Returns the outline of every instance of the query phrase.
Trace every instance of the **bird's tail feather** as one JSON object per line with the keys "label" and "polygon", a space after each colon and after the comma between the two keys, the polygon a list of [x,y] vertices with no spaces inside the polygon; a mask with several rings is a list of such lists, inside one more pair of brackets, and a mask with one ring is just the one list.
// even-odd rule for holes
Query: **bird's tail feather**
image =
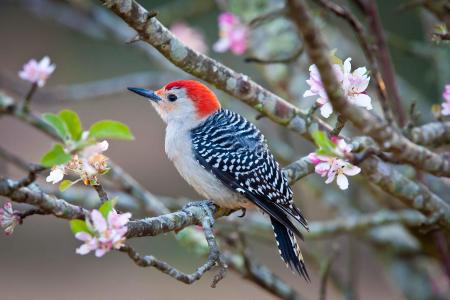
{"label": "bird's tail feather", "polygon": [[271,221],[276,241],[278,246],[279,252],[283,260],[286,264],[293,272],[298,274],[303,277],[306,281],[310,282],[310,278],[307,271],[305,264],[294,234],[291,230],[288,229],[282,224],[275,219],[271,217]]}

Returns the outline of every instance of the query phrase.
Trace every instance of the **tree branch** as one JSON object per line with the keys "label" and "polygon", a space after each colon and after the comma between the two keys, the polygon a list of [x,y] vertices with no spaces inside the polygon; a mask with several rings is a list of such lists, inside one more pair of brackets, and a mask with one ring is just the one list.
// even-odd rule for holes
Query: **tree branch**
{"label": "tree branch", "polygon": [[306,49],[313,63],[315,63],[320,73],[321,78],[333,108],[354,124],[359,129],[373,138],[380,146],[385,151],[392,152],[399,161],[407,163],[434,175],[450,177],[450,161],[447,157],[435,153],[426,148],[413,143],[402,135],[402,134],[372,113],[364,109],[351,105],[343,95],[338,82],[332,69],[332,65],[328,56],[328,48],[320,32],[316,27],[307,9],[306,3],[303,0],[299,1],[289,0],[290,14],[292,19],[303,36]]}
{"label": "tree branch", "polygon": [[[217,263],[221,268],[219,272],[214,278],[211,286],[215,287],[218,282],[223,279],[226,273],[227,266],[222,259],[212,228],[214,220],[209,217],[209,213],[200,207],[203,214],[202,216],[198,216],[201,221],[207,243],[210,249],[207,262],[201,266],[194,272],[191,274],[186,274],[169,265],[165,262],[158,260],[152,256],[140,256],[134,249],[129,246],[125,246],[120,249],[121,252],[126,252],[131,259],[139,266],[144,267],[152,266],[174,278],[186,284],[191,284],[201,278],[205,273],[213,268]],[[211,205],[211,208],[215,210],[215,206]]]}
{"label": "tree branch", "polygon": [[450,121],[445,122],[434,122],[430,123],[420,126],[412,128],[410,132],[409,137],[413,142],[417,144],[423,145],[436,146],[434,147],[450,144]]}
{"label": "tree branch", "polygon": [[368,36],[363,26],[351,12],[346,8],[328,0],[318,0],[318,4],[319,4],[347,22],[353,30],[362,49],[369,63],[369,68],[374,77],[381,106],[385,117],[388,124],[392,124],[393,118],[393,114],[388,102],[385,83],[380,73],[375,55],[375,49],[368,40]]}

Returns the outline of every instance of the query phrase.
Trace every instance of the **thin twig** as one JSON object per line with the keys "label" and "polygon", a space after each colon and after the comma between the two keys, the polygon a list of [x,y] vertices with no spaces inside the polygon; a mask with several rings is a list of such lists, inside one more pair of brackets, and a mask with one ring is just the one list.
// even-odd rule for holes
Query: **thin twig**
{"label": "thin twig", "polygon": [[37,174],[47,169],[46,167],[39,165],[30,165],[28,168],[28,175],[18,181],[17,182],[15,186],[16,190],[17,189],[28,186],[36,180]]}
{"label": "thin twig", "polygon": [[41,208],[31,208],[21,212],[16,212],[17,216],[19,216],[20,220],[20,224],[22,224],[24,219],[30,216],[35,215],[47,215],[51,213],[45,211]]}
{"label": "thin twig", "polygon": [[283,8],[277,10],[271,11],[265,14],[259,16],[255,18],[249,22],[249,26],[253,28],[260,26],[280,16],[282,16],[286,14],[286,8],[283,7]]}
{"label": "thin twig", "polygon": [[29,110],[29,106],[32,98],[37,89],[37,83],[33,83],[25,97],[23,101],[20,109],[24,112],[28,112]]}
{"label": "thin twig", "polygon": [[345,125],[347,120],[346,119],[345,117],[338,113],[337,120],[335,127],[331,132],[330,135],[333,136],[338,136]]}
{"label": "thin twig", "polygon": [[108,196],[104,188],[103,189],[103,185],[98,182],[94,185],[93,186],[97,193],[99,197],[101,203],[108,201]]}

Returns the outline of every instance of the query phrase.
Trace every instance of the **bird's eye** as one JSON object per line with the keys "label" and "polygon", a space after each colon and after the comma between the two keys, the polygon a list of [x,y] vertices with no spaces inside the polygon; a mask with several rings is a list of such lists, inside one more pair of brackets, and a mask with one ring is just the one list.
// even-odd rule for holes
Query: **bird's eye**
{"label": "bird's eye", "polygon": [[168,98],[169,101],[173,102],[177,100],[177,96],[174,94],[169,94],[167,98]]}

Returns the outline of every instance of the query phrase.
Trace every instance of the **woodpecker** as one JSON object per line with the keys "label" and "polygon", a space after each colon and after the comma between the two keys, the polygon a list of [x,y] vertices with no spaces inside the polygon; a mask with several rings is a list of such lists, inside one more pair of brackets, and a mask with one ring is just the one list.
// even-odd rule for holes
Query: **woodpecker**
{"label": "woodpecker", "polygon": [[206,85],[194,80],[180,80],[169,83],[157,91],[153,91],[141,88],[127,88],[131,91],[147,98],[166,124],[165,149],[167,155],[183,178],[200,194],[221,207],[233,209],[244,209],[257,207],[269,215],[281,257],[291,270],[310,281],[295,235],[303,240],[303,236],[294,224],[295,221],[308,230],[307,222],[293,201],[293,193],[283,172],[267,146],[264,136],[254,125],[238,114],[222,108],[216,96]]}

